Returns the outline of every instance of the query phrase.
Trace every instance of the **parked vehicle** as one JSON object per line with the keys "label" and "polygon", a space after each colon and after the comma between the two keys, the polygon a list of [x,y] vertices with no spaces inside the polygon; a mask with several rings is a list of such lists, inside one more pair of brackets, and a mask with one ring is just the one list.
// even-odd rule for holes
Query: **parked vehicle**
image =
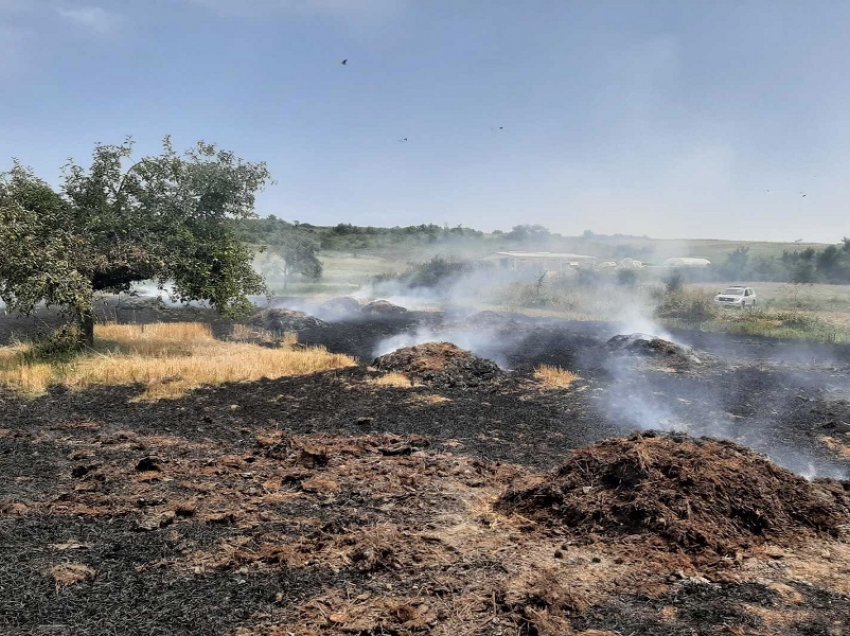
{"label": "parked vehicle", "polygon": [[714,300],[717,305],[722,306],[744,309],[748,307],[755,307],[757,303],[757,297],[755,291],[749,287],[735,285],[728,287],[723,291],[715,296]]}

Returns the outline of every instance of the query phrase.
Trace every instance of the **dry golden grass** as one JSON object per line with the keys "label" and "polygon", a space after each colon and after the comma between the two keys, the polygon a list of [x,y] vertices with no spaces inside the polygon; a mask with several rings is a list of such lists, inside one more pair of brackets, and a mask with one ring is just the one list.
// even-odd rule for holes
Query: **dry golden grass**
{"label": "dry golden grass", "polygon": [[95,332],[97,349],[118,353],[126,353],[143,356],[163,356],[190,355],[201,345],[209,345],[217,343],[209,326],[201,323],[160,323],[136,325],[110,324],[97,325]]}
{"label": "dry golden grass", "polygon": [[286,346],[291,346],[297,343],[297,334],[291,333],[284,334],[283,338],[267,330],[243,324],[234,324],[228,338],[232,341],[262,343],[266,344],[281,343]]}
{"label": "dry golden grass", "polygon": [[569,388],[579,377],[577,374],[559,367],[550,365],[542,365],[535,368],[534,376],[545,388]]}
{"label": "dry golden grass", "polygon": [[209,326],[198,323],[159,323],[150,325],[98,325],[95,330],[96,351],[65,363],[29,363],[25,357],[28,346],[0,348],[0,384],[31,394],[44,393],[50,385],[61,384],[78,391],[95,385],[143,385],[147,389],[138,399],[149,400],[177,398],[198,387],[301,375],[353,366],[356,362],[348,356],[329,353],[323,347],[295,348],[293,339],[289,336],[277,349],[247,343],[220,341],[214,338]]}
{"label": "dry golden grass", "polygon": [[440,395],[434,394],[421,394],[412,396],[408,401],[409,404],[416,406],[435,406],[451,402],[450,399]]}
{"label": "dry golden grass", "polygon": [[12,387],[21,392],[30,395],[36,395],[44,393],[50,384],[53,373],[53,369],[50,364],[30,361],[27,357],[30,347],[26,345],[13,345],[15,346],[0,347],[0,385]]}
{"label": "dry golden grass", "polygon": [[391,372],[384,375],[369,380],[369,383],[374,385],[386,387],[407,388],[414,386],[413,382],[409,377],[402,373],[396,372]]}
{"label": "dry golden grass", "polygon": [[55,566],[45,571],[46,575],[53,579],[57,588],[65,587],[88,581],[95,577],[96,572],[91,568],[84,564],[78,563],[65,563]]}

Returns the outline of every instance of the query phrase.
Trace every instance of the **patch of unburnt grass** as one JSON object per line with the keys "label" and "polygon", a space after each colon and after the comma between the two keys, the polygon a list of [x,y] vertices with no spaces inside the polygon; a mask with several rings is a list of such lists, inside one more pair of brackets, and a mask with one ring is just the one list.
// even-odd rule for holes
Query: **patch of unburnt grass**
{"label": "patch of unburnt grass", "polygon": [[579,376],[573,372],[554,365],[539,365],[534,372],[534,376],[545,388],[560,389],[570,388],[574,382],[579,379]]}
{"label": "patch of unburnt grass", "polygon": [[75,390],[84,390],[96,385],[117,386],[140,385],[146,388],[138,400],[176,399],[197,387],[247,382],[308,374],[354,366],[356,361],[346,355],[330,353],[322,347],[300,347],[290,338],[280,341],[279,346],[271,347],[255,343],[216,340],[209,325],[200,323],[157,323],[144,325],[99,324],[95,329],[96,345],[95,350],[82,353],[68,360],[34,360],[28,355],[33,345],[22,345],[0,348],[0,384],[33,395],[44,394],[50,386],[59,385]]}
{"label": "patch of unburnt grass", "polygon": [[396,372],[391,372],[370,379],[368,382],[374,386],[400,388],[410,388],[414,386],[413,380],[408,376],[402,373]]}

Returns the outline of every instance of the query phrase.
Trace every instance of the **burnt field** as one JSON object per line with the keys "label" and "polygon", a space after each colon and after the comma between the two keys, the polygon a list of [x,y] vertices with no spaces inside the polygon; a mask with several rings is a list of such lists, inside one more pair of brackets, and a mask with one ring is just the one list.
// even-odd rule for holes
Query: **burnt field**
{"label": "burnt field", "polygon": [[[554,322],[490,313],[459,317],[379,308],[346,320],[268,311],[254,318],[265,329],[299,332],[299,341],[358,357],[359,366],[310,375],[197,389],[177,399],[139,402],[140,387],[97,386],[77,392],[56,386],[44,397],[24,397],[5,388],[0,395],[0,632],[12,634],[573,634],[843,634],[850,619],[847,471],[850,467],[850,348],[686,332],[668,335],[691,350],[608,342],[624,329],[611,324]],[[110,319],[133,322],[206,319],[205,312],[136,305],[111,311]],[[545,386],[534,375],[546,363],[578,374],[568,389]],[[7,317],[0,330],[5,339],[51,324],[50,315],[31,322]],[[371,361],[398,348],[447,340],[479,357],[441,347]],[[409,385],[379,382],[393,372],[407,374]],[[703,434],[735,444],[693,443]],[[629,438],[652,429],[677,434]],[[746,450],[767,454],[781,468]]]}

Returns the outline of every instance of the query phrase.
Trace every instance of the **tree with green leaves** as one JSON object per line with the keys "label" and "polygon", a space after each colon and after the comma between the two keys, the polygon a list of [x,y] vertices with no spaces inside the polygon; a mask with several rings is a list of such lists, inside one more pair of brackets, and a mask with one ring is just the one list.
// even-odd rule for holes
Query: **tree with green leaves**
{"label": "tree with green leaves", "polygon": [[746,280],[750,273],[749,255],[750,248],[746,246],[741,246],[727,254],[726,261],[720,268],[721,274],[728,279],[741,280]]}
{"label": "tree with green leaves", "polygon": [[263,279],[252,269],[253,252],[239,240],[235,223],[254,216],[255,194],[270,180],[266,164],[245,162],[232,153],[202,142],[181,155],[175,151],[168,137],[160,154],[131,162],[134,147],[130,139],[119,145],[96,145],[88,170],[72,162],[64,168],[64,182],[59,193],[17,162],[9,172],[0,175],[0,296],[10,309],[29,314],[40,303],[60,307],[80,325],[83,342],[93,342],[93,299],[96,292],[127,292],[134,282],[154,279],[161,287],[171,283],[175,301],[206,300],[224,315],[237,315],[249,309],[248,295],[264,291]]}
{"label": "tree with green leaves", "polygon": [[262,269],[270,266],[274,272],[280,276],[285,287],[294,275],[300,276],[302,280],[314,282],[322,278],[323,266],[317,255],[321,248],[321,240],[314,227],[306,224],[290,223],[272,215],[239,223],[239,236],[247,243],[257,246],[268,254]]}

